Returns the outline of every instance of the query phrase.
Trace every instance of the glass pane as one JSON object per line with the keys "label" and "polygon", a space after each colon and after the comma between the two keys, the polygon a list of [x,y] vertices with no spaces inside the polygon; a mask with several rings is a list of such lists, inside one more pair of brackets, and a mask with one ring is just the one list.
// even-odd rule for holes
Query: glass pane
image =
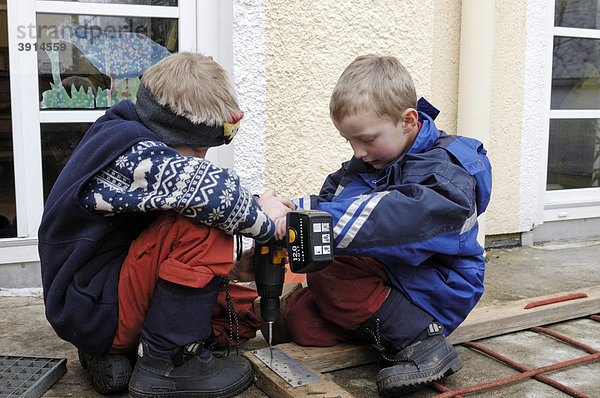
{"label": "glass pane", "polygon": [[145,5],[168,6],[178,6],[178,0],[53,0],[56,1],[67,1],[89,3],[98,3],[121,4]]}
{"label": "glass pane", "polygon": [[600,40],[565,37],[554,37],[551,104],[551,109],[600,109]]}
{"label": "glass pane", "polygon": [[600,16],[597,14],[599,0],[555,0],[554,26],[595,29],[599,27]]}
{"label": "glass pane", "polygon": [[72,154],[74,150],[91,124],[92,123],[41,123],[42,162],[44,199],[45,201],[53,185]]}
{"label": "glass pane", "polygon": [[0,1],[0,4],[5,6],[0,9],[0,238],[14,237],[17,235],[16,226],[16,206],[14,172],[14,164],[12,130],[11,119],[11,107],[9,85],[8,41],[6,1]]}
{"label": "glass pane", "polygon": [[146,69],[171,53],[177,51],[177,19],[141,17],[124,17],[81,15],[37,14],[37,40],[35,44],[38,56],[38,68],[40,91],[40,109],[74,109],[107,108],[126,98],[134,101],[140,81],[140,76]]}
{"label": "glass pane", "polygon": [[550,121],[549,155],[548,159],[547,190],[599,187],[600,167],[600,119],[556,119]]}

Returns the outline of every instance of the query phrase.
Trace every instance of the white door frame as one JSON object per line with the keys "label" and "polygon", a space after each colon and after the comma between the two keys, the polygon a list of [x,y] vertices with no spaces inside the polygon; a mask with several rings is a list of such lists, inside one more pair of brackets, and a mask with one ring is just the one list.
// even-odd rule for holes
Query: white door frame
{"label": "white door frame", "polygon": [[[547,176],[550,120],[569,118],[600,118],[600,110],[551,110],[552,67],[555,36],[579,37],[600,39],[600,29],[586,29],[554,27],[554,1],[538,0],[528,0],[528,14],[526,67],[522,148],[521,196],[519,229],[526,232],[533,226],[549,222],[563,220],[573,220],[600,217],[600,188],[592,188],[557,190],[547,191]],[[537,193],[528,189],[537,185]],[[538,203],[532,206],[531,202]]]}

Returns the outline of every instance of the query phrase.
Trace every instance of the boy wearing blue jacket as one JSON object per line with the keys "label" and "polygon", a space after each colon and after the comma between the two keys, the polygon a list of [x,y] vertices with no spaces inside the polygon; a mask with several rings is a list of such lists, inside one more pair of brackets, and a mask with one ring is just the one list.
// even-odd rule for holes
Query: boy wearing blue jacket
{"label": "boy wearing blue jacket", "polygon": [[[477,218],[486,208],[491,194],[491,167],[482,144],[474,139],[445,134],[436,128],[434,121],[438,111],[422,99],[417,102],[415,87],[409,74],[395,57],[359,56],[345,69],[335,87],[330,102],[330,115],[340,135],[348,141],[354,152],[354,157],[343,164],[340,170],[328,176],[319,194],[294,201],[298,208],[323,210],[333,214],[336,260],[325,269],[307,275],[307,285],[289,299],[285,312],[285,323],[297,344],[327,346],[359,337],[368,337],[384,356],[376,380],[380,394],[394,396],[458,371],[463,366],[459,355],[445,339],[466,317],[482,296],[485,263],[482,248],[477,241]],[[277,221],[278,235],[284,223]]]}
{"label": "boy wearing blue jacket", "polygon": [[81,363],[88,372],[97,391],[108,393],[128,388],[132,397],[184,396],[189,397],[229,397],[238,394],[252,383],[253,375],[249,362],[241,357],[215,358],[209,349],[213,332],[219,339],[227,322],[214,323],[213,314],[219,315],[218,308],[230,308],[224,297],[230,293],[239,305],[242,295],[250,297],[245,312],[235,319],[235,326],[246,339],[253,337],[260,322],[250,310],[256,291],[236,293],[235,285],[218,289],[228,278],[241,279],[240,270],[249,269],[251,258],[249,252],[234,266],[232,234],[240,234],[261,241],[270,240],[275,230],[273,219],[283,216],[289,208],[270,191],[257,199],[240,184],[240,180],[233,171],[217,167],[204,158],[208,148],[229,143],[237,131],[243,113],[239,108],[235,92],[222,68],[209,57],[191,53],[176,53],[165,58],[143,73],[136,103],[123,101],[109,109],[88,130],[55,183],[46,202],[39,232],[39,249],[47,319],[59,336],[77,346]]}

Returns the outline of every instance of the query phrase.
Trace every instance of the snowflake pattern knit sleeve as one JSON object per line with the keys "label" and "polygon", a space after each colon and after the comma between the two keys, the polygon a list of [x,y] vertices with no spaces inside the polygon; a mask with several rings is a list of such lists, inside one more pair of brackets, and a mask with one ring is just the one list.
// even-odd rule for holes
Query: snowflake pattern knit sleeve
{"label": "snowflake pattern knit sleeve", "polygon": [[205,159],[183,156],[173,149],[160,142],[144,141],[136,144],[128,151],[97,173],[86,185],[80,193],[80,201],[85,208],[91,211],[100,212],[108,216],[124,212],[142,212],[174,210],[189,218],[223,230],[229,234],[237,233],[262,241],[268,240],[274,234],[274,224],[262,210],[251,193],[241,186],[238,176],[231,170],[217,167]]}

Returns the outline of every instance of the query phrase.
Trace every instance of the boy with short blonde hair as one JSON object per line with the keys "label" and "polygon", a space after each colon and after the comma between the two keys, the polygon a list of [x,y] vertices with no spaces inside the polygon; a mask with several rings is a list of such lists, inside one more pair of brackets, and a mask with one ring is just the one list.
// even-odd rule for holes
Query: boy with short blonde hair
{"label": "boy with short blonde hair", "polygon": [[331,96],[330,103],[330,114],[333,121],[338,122],[348,115],[356,113],[360,110],[370,109],[380,116],[387,116],[395,122],[399,121],[404,110],[417,107],[417,100],[415,88],[412,78],[406,69],[396,58],[388,56],[377,57],[366,55],[356,58],[351,65],[341,75]]}
{"label": "boy with short blonde hair", "polygon": [[187,117],[193,124],[205,123],[209,125],[217,125],[232,118],[236,119],[242,115],[237,102],[237,95],[227,76],[226,71],[210,57],[189,53],[179,53],[164,59],[144,72],[142,79],[144,86],[149,87],[160,106],[167,106],[177,115]]}
{"label": "boy with short blonde hair", "polygon": [[[39,233],[39,248],[47,318],[59,336],[77,346],[82,366],[87,370],[97,391],[108,393],[129,387],[130,395],[136,397],[176,396],[229,397],[240,393],[253,382],[252,371],[247,360],[241,357],[215,358],[208,349],[213,339],[222,346],[231,343],[225,290],[219,286],[227,283],[227,276],[249,268],[250,256],[247,252],[239,263],[233,264],[233,234],[240,234],[261,241],[268,241],[274,234],[274,219],[284,215],[289,208],[270,191],[257,199],[243,187],[233,171],[217,167],[203,158],[209,148],[230,142],[237,130],[243,113],[239,108],[235,93],[224,70],[210,58],[199,54],[177,53],[163,59],[144,73],[135,104],[125,100],[111,108],[90,127],[55,183],[46,202]],[[247,307],[236,324],[242,342],[254,336],[260,322],[250,309],[256,292],[231,285],[228,291]],[[137,357],[133,371],[129,356]]]}
{"label": "boy with short blonde hair", "polygon": [[482,294],[485,263],[482,248],[477,241],[477,216],[485,210],[491,193],[491,167],[481,142],[468,138],[448,135],[437,129],[433,120],[439,112],[423,99],[417,101],[414,85],[407,71],[396,58],[368,55],[356,58],[342,74],[331,96],[330,111],[333,122],[342,137],[350,143],[355,156],[343,164],[340,170],[328,176],[319,194],[294,201],[299,208],[325,210],[333,215],[336,258],[326,269],[306,275],[308,285],[290,298],[285,311],[285,321],[296,342],[307,345],[327,346],[358,338],[369,339],[384,357],[376,381],[380,394],[394,396],[458,371],[463,365],[456,351],[444,338],[460,324],[475,305]]}

